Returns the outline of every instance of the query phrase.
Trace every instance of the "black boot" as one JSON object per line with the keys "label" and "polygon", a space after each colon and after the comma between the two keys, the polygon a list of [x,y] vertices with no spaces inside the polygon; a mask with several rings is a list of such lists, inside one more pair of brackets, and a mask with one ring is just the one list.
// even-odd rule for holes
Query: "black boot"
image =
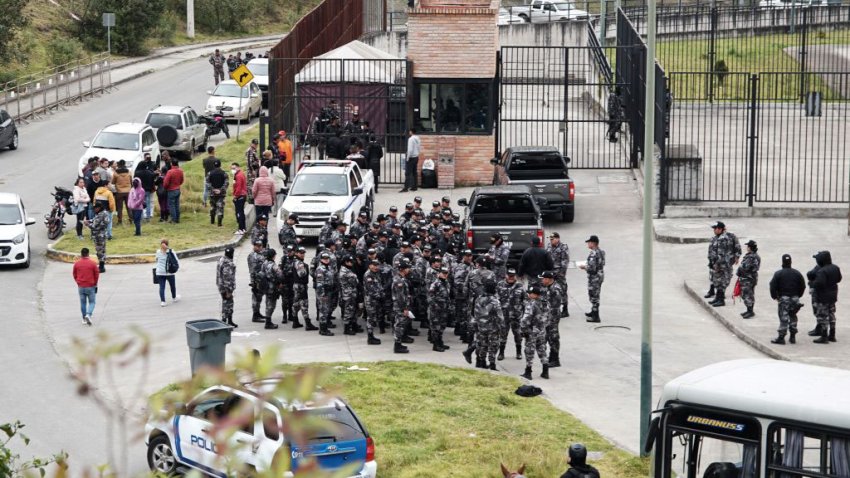
{"label": "black boot", "polygon": [[353,325],[353,330],[355,334],[365,332],[365,329],[361,326],[355,322]]}
{"label": "black boot", "polygon": [[381,344],[381,340],[376,338],[371,332],[368,336],[367,343],[369,345],[379,345]]}
{"label": "black boot", "polygon": [[807,333],[810,336],[820,336],[822,331],[820,324],[817,324],[815,328]]}
{"label": "black boot", "polygon": [[601,320],[599,316],[598,310],[594,309],[590,314],[590,315],[586,320],[586,322],[595,323],[601,322]]}
{"label": "black boot", "polygon": [[292,314],[292,318],[293,328],[294,329],[302,328],[304,326],[299,320],[297,314]]}
{"label": "black boot", "polygon": [[345,324],[343,334],[352,336],[357,334],[356,333],[353,324]]}
{"label": "black boot", "polygon": [[745,319],[748,319],[754,317],[753,307],[747,307],[747,310],[743,313],[739,314]]}
{"label": "black boot", "polygon": [[305,330],[308,331],[314,331],[319,330],[319,328],[315,326],[309,318],[306,318],[305,321],[306,326]]}
{"label": "black boot", "polygon": [[273,330],[278,328],[278,325],[273,323],[270,319],[267,318],[265,321],[265,325],[264,328],[266,329]]}
{"label": "black boot", "polygon": [[522,348],[520,344],[516,344],[516,358],[517,360],[521,360],[522,358],[521,348]]}
{"label": "black boot", "polygon": [[401,354],[405,353],[409,353],[409,349],[400,342],[396,341],[394,345],[394,353]]}
{"label": "black boot", "polygon": [[585,313],[585,316],[589,318],[592,318],[593,316],[593,311]]}
{"label": "black boot", "polygon": [[98,266],[100,274],[105,272],[105,261],[99,261]]}
{"label": "black boot", "polygon": [[791,344],[795,344],[796,342],[796,338],[797,330],[795,329],[790,329],[789,332],[790,332],[789,337],[789,343]]}
{"label": "black boot", "polygon": [[405,344],[409,344],[414,343],[414,339],[408,336],[404,336],[401,338],[401,342]]}
{"label": "black boot", "polygon": [[476,368],[486,369],[487,367],[485,358],[481,356],[477,356],[476,361]]}
{"label": "black boot", "polygon": [[335,334],[329,330],[329,329],[326,325],[322,324],[320,324],[319,331],[319,335],[326,336],[334,336]]}
{"label": "black boot", "polygon": [[501,361],[505,359],[504,353],[506,346],[504,343],[500,345],[499,353],[497,359],[497,360]]}
{"label": "black boot", "polygon": [[532,368],[528,366],[525,369],[524,373],[520,375],[522,377],[528,380],[532,380]]}
{"label": "black boot", "polygon": [[259,323],[265,322],[265,320],[259,313],[259,311],[254,311],[252,317],[252,322]]}
{"label": "black boot", "polygon": [[489,366],[489,369],[495,371],[497,370],[496,362],[494,361],[495,362],[491,362]]}
{"label": "black boot", "polygon": [[543,370],[540,376],[540,377],[545,379],[549,379],[549,375],[548,370],[549,372],[549,367],[548,365],[544,365],[542,366]]}
{"label": "black boot", "polygon": [[570,317],[569,310],[568,311],[568,306],[566,303],[563,305],[562,316],[563,317]]}
{"label": "black boot", "polygon": [[820,337],[812,342],[820,344],[828,344],[829,342],[828,336],[828,332],[827,330],[822,328],[822,332]]}
{"label": "black boot", "polygon": [[444,351],[450,349],[450,346],[445,345],[444,341],[443,340],[442,334],[441,333],[438,337],[438,341],[439,345]]}
{"label": "black boot", "polygon": [[714,296],[715,294],[715,289],[713,285],[712,285],[704,296],[704,298],[710,298]]}
{"label": "black boot", "polygon": [[725,306],[725,291],[723,290],[716,290],[715,300],[709,303],[711,305],[714,307],[720,307]]}
{"label": "black boot", "polygon": [[779,333],[777,338],[771,340],[771,343],[779,345],[785,345],[786,343],[784,338],[786,334],[780,333]]}
{"label": "black boot", "polygon": [[288,323],[289,321],[289,311],[284,308],[282,311],[282,320],[281,324],[284,325]]}
{"label": "black boot", "polygon": [[828,336],[828,340],[831,342],[836,342],[836,335],[835,324],[830,324],[830,328]]}
{"label": "black boot", "polygon": [[445,350],[439,344],[438,339],[433,339],[432,342],[433,346],[432,347],[432,351],[439,352],[444,352]]}
{"label": "black boot", "polygon": [[470,347],[471,348],[467,348],[467,350],[463,351],[462,354],[467,362],[467,363],[472,364],[472,354],[474,349]]}
{"label": "black boot", "polygon": [[227,324],[234,328],[238,328],[238,325],[232,321],[232,319],[228,321]]}
{"label": "black boot", "polygon": [[410,328],[407,335],[412,336],[417,336],[421,335],[419,330],[414,328]]}
{"label": "black boot", "polygon": [[386,333],[386,325],[384,321],[382,319],[379,323],[379,330],[380,334],[382,334]]}
{"label": "black boot", "polygon": [[558,353],[551,350],[550,351],[548,362],[549,362],[548,367],[551,368],[556,368],[561,366]]}
{"label": "black boot", "polygon": [[214,211],[211,211],[210,214],[210,224],[213,225],[215,224],[215,216]]}
{"label": "black boot", "polygon": [[218,218],[217,223],[218,227],[222,227],[223,216],[218,216]]}

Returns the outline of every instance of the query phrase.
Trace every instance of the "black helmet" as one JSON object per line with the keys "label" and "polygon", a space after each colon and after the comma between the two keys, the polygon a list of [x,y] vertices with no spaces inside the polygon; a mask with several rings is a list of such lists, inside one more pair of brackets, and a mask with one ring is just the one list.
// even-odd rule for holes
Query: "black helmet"
{"label": "black helmet", "polygon": [[276,250],[272,248],[270,248],[266,250],[266,258],[270,260],[273,260],[276,255]]}
{"label": "black helmet", "polygon": [[583,444],[579,443],[575,443],[570,446],[568,450],[569,460],[570,458],[570,464],[575,465],[582,465],[586,462],[587,454],[587,449]]}

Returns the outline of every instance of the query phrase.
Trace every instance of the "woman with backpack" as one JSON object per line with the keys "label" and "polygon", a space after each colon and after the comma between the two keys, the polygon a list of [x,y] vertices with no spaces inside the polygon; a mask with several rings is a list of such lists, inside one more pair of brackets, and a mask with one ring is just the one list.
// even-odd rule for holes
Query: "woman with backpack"
{"label": "woman with backpack", "polygon": [[169,247],[169,241],[162,238],[160,246],[156,253],[156,263],[155,274],[157,278],[159,286],[159,294],[161,302],[161,307],[166,307],[165,290],[166,281],[169,284],[173,302],[179,301],[180,297],[176,292],[175,274],[179,268],[179,262],[175,253]]}

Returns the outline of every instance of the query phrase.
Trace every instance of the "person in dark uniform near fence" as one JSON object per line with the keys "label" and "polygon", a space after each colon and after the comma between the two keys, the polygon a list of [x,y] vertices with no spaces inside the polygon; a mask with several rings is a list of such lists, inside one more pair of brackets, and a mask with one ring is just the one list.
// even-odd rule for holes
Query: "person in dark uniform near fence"
{"label": "person in dark uniform near fence", "polygon": [[755,300],[754,289],[758,281],[758,272],[760,268],[760,257],[757,253],[758,248],[757,244],[754,240],[750,240],[746,244],[748,251],[744,256],[736,272],[740,283],[742,299],[747,310],[740,315],[746,320],[755,316],[753,309]]}
{"label": "person in dark uniform near fence", "polygon": [[830,251],[820,251],[812,257],[816,260],[817,267],[808,273],[809,286],[812,291],[813,305],[820,335],[813,343],[824,344],[836,341],[836,308],[838,285],[842,279],[840,268],[832,263]]}
{"label": "person in dark uniform near fence", "polygon": [[379,186],[381,178],[381,160],[384,155],[383,148],[374,135],[370,135],[368,145],[366,149],[366,156],[368,169],[372,171],[374,179],[375,193],[379,193]]}
{"label": "person in dark uniform near fence", "polygon": [[233,317],[234,293],[236,285],[236,267],[233,261],[234,250],[231,246],[224,249],[224,254],[219,260],[217,266],[216,283],[222,300],[221,321],[235,328],[239,326],[233,322]]}
{"label": "person in dark uniform near fence", "polygon": [[336,289],[335,271],[331,263],[331,252],[323,251],[320,255],[319,265],[315,269],[315,276],[314,280],[316,287],[316,291],[318,307],[319,327],[320,329],[319,334],[325,336],[332,336],[335,334],[330,331],[329,325],[331,320],[333,295]]}
{"label": "person in dark uniform near fence", "polygon": [[[731,280],[733,266],[737,264],[741,255],[740,243],[735,235],[727,232],[725,224],[718,220],[711,226],[715,234],[708,248],[708,258],[712,287],[708,292],[713,294],[714,300],[708,303],[715,307],[725,306],[725,291]],[[706,293],[706,297],[712,296]]]}
{"label": "person in dark uniform near fence", "polygon": [[604,280],[605,252],[598,247],[599,243],[599,239],[596,235],[592,235],[585,241],[590,251],[586,264],[580,267],[587,272],[588,282],[588,295],[592,307],[591,312],[585,314],[588,322],[600,322],[599,309],[600,303],[601,287]]}
{"label": "person in dark uniform near fence", "polygon": [[558,232],[554,232],[549,236],[550,242],[546,249],[553,262],[553,271],[555,275],[555,280],[562,289],[564,296],[562,302],[562,309],[559,317],[569,317],[568,306],[568,290],[566,276],[567,271],[570,260],[570,253],[568,245],[562,241]]}
{"label": "person in dark uniform near fence", "polygon": [[789,342],[792,344],[796,343],[797,325],[798,325],[797,314],[801,307],[799,299],[805,291],[806,285],[802,274],[792,267],[792,257],[788,254],[783,254],[781,261],[782,268],[776,272],[770,282],[769,287],[771,298],[778,302],[778,315],[780,324],[777,338],[770,341],[775,344],[784,345],[786,333],[790,332]]}

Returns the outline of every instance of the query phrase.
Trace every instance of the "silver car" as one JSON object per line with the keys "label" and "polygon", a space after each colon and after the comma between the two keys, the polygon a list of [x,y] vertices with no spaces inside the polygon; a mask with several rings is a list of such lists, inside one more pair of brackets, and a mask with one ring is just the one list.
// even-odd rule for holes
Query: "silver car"
{"label": "silver car", "polygon": [[180,153],[191,158],[193,151],[204,151],[207,145],[206,124],[200,120],[194,109],[188,106],[169,106],[157,105],[146,116],[145,123],[149,124],[155,131],[161,149],[176,153]]}

